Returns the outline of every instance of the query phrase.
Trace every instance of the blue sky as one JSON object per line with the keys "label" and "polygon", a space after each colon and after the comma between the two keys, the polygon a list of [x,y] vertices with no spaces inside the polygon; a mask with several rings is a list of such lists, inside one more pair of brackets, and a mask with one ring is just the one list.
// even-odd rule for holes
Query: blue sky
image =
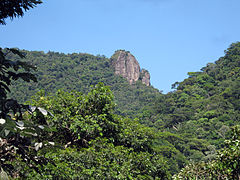
{"label": "blue sky", "polygon": [[68,53],[79,52],[104,55],[110,58],[115,50],[122,49],[128,50],[136,57],[139,62],[141,67],[149,70],[151,77],[151,84],[165,93],[171,90],[171,84],[177,81],[181,81],[187,77],[187,72],[198,71],[209,62],[213,62],[222,56],[231,43],[239,41],[240,37],[240,0],[47,0],[43,1],[44,3],[29,11],[25,14],[23,18],[14,19],[13,21],[8,20],[6,26],[0,26],[1,41],[0,47],[17,47],[21,49],[45,51],[54,51]]}

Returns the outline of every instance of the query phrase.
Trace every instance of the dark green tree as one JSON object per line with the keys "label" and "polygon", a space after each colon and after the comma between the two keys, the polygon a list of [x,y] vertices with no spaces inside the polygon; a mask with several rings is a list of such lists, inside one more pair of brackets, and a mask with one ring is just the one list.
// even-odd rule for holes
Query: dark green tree
{"label": "dark green tree", "polygon": [[26,11],[30,9],[31,8],[35,7],[37,5],[42,3],[42,1],[40,0],[1,0],[0,5],[0,24],[6,24],[5,20],[6,18],[10,18],[12,19],[16,17],[20,17],[24,15],[24,11]]}
{"label": "dark green tree", "polygon": [[[11,86],[13,82],[21,78],[25,81],[30,82],[30,80],[37,81],[36,77],[30,72],[32,69],[36,69],[36,67],[28,63],[19,60],[15,61],[7,59],[7,54],[12,53],[17,54],[20,58],[24,58],[24,56],[22,53],[15,49],[10,48],[4,49],[4,50],[0,48],[0,95],[1,93],[0,100],[0,118],[6,119],[8,115],[11,110],[15,115],[17,112],[20,113],[19,116],[21,116],[21,111],[22,105],[18,104],[16,100],[7,98],[7,93],[11,91],[9,86]],[[18,72],[18,71],[22,69],[26,71]]]}
{"label": "dark green tree", "polygon": [[[11,162],[18,157],[23,161],[28,162],[27,166],[28,165],[35,168],[34,164],[43,163],[42,159],[36,156],[36,151],[35,153],[30,149],[34,148],[34,136],[39,137],[42,127],[42,126],[39,127],[33,123],[24,121],[22,114],[23,109],[28,110],[32,113],[31,107],[20,104],[14,99],[8,98],[7,96],[10,91],[10,86],[16,81],[20,79],[27,82],[33,81],[37,81],[35,76],[30,71],[37,68],[35,66],[20,60],[26,56],[17,49],[9,48],[4,49],[0,48],[0,160],[1,174],[7,174],[3,171],[7,171],[11,176],[16,176],[15,170],[11,164]],[[41,1],[29,0],[4,0],[0,2],[0,24],[6,24],[5,19],[9,17],[12,19],[15,17],[23,16],[24,12],[37,5],[41,3]],[[18,55],[18,59],[14,60],[9,60],[8,56],[12,54]]]}

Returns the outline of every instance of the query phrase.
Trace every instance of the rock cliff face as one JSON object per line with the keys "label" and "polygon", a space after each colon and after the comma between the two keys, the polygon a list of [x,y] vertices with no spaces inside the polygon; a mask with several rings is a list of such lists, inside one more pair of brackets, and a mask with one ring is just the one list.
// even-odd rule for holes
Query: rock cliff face
{"label": "rock cliff face", "polygon": [[120,75],[127,79],[129,82],[131,84],[137,81],[138,80],[142,80],[142,83],[148,86],[150,85],[150,75],[148,71],[144,70],[141,72],[139,64],[135,57],[129,52],[127,51],[121,50],[117,50],[111,58],[111,62],[115,70],[115,74]]}
{"label": "rock cliff face", "polygon": [[141,79],[142,83],[146,85],[147,86],[151,85],[150,84],[150,74],[147,70],[143,69],[142,68],[141,75]]}

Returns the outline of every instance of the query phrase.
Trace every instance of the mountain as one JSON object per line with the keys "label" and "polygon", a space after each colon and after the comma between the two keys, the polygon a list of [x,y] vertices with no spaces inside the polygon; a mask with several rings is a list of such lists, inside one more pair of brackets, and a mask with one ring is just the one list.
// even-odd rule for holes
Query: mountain
{"label": "mountain", "polygon": [[[214,63],[209,63],[198,72],[188,72],[189,77],[184,80],[184,81],[173,84],[175,91],[169,93],[159,98],[154,109],[149,114],[155,115],[155,119],[151,125],[156,127],[161,130],[168,128],[170,132],[186,137],[190,137],[202,140],[207,140],[212,146],[212,148],[217,149],[221,147],[223,142],[228,136],[228,132],[231,127],[240,123],[240,43],[238,42],[232,44],[225,52],[225,56],[222,57]],[[148,124],[149,124],[149,121],[144,121]]]}
{"label": "mountain", "polygon": [[[60,89],[67,91],[75,90],[84,93],[88,92],[91,86],[101,82],[110,87],[115,97],[115,102],[117,105],[115,109],[115,114],[127,116],[132,119],[136,118],[144,125],[153,128],[156,138],[152,145],[155,152],[164,156],[167,160],[172,174],[178,172],[184,165],[190,161],[194,162],[212,159],[216,156],[217,149],[220,149],[223,145],[224,140],[228,138],[230,128],[239,124],[240,120],[240,42],[231,45],[225,52],[225,56],[220,58],[214,63],[209,63],[198,72],[188,72],[189,77],[183,81],[174,83],[173,87],[175,90],[167,94],[162,94],[150,84],[150,75],[148,71],[140,68],[140,66],[136,59],[130,52],[123,50],[116,51],[110,59],[103,56],[95,56],[83,53],[78,53],[66,54],[54,52],[24,51],[26,55],[26,61],[35,65],[39,68],[35,73],[38,78],[38,83],[30,83],[18,82],[12,86],[12,96],[23,102],[27,100],[39,90],[44,89],[46,94],[53,93]],[[9,58],[17,60],[17,56],[9,55]]]}
{"label": "mountain", "polygon": [[121,75],[123,77],[128,80],[128,81],[131,85],[136,82],[136,81],[141,80],[143,84],[147,85],[145,86],[150,86],[150,75],[148,71],[144,69],[141,70],[138,62],[134,56],[129,52],[124,50],[119,50],[114,53],[110,60],[115,70],[115,74],[117,75]]}
{"label": "mountain", "polygon": [[[12,96],[23,102],[27,100],[39,90],[44,89],[46,93],[56,92],[60,88],[68,91],[73,90],[79,91],[84,93],[88,91],[91,86],[101,82],[110,87],[114,94],[117,107],[115,113],[133,118],[137,117],[143,123],[151,127],[153,126],[164,132],[167,128],[171,132],[178,134],[188,135],[198,139],[206,139],[217,148],[220,147],[226,135],[227,130],[232,126],[239,123],[239,117],[240,101],[239,103],[240,85],[239,75],[240,69],[240,43],[233,43],[226,52],[225,50],[226,55],[218,60],[214,63],[209,63],[198,72],[188,72],[189,77],[181,82],[177,82],[173,84],[174,91],[167,94],[162,94],[149,83],[150,79],[150,74],[145,70],[140,68],[139,64],[135,57],[129,52],[124,50],[119,50],[114,53],[110,59],[103,56],[94,56],[89,54],[81,53],[66,54],[54,52],[23,51],[26,55],[26,61],[30,62],[38,67],[36,74],[38,78],[38,83],[30,83],[18,82],[12,88]],[[16,58],[13,54],[11,58]]]}
{"label": "mountain", "polygon": [[[89,54],[81,53],[66,54],[54,52],[50,52],[46,53],[37,51],[28,51],[24,50],[26,57],[25,61],[34,64],[37,68],[36,74],[38,81],[37,83],[28,83],[21,81],[18,82],[12,86],[12,92],[11,96],[22,102],[30,99],[30,97],[40,90],[45,90],[46,94],[55,92],[59,89],[63,89],[67,91],[76,90],[84,93],[88,91],[90,87],[100,82],[101,82],[110,87],[113,92],[115,97],[115,101],[117,105],[116,112],[122,115],[127,115],[131,117],[135,116],[136,112],[141,112],[145,108],[153,106],[156,98],[160,93],[157,89],[150,85],[150,75],[147,70],[141,69],[137,60],[130,52],[122,50],[117,50],[110,59],[103,56],[94,56]],[[17,59],[18,57],[10,54],[10,59]]]}

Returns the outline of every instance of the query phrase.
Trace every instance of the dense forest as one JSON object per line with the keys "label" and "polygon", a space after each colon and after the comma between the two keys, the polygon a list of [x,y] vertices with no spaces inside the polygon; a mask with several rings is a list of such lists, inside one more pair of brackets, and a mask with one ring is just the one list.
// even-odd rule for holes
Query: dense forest
{"label": "dense forest", "polygon": [[[198,72],[188,72],[189,77],[182,82],[177,82],[173,84],[174,91],[167,94],[163,94],[151,86],[147,87],[140,82],[130,85],[123,77],[115,75],[109,59],[104,56],[95,56],[87,54],[63,54],[51,52],[46,53],[38,52],[22,51],[26,57],[24,61],[32,64],[38,68],[34,73],[39,82],[25,82],[19,79],[12,87],[9,96],[15,98],[20,102],[25,102],[35,107],[40,107],[54,115],[44,117],[44,123],[49,128],[48,137],[50,142],[58,143],[58,147],[65,147],[65,150],[51,147],[39,148],[38,153],[45,158],[51,159],[55,163],[61,163],[54,166],[48,163],[41,172],[47,177],[59,177],[64,178],[59,171],[63,171],[66,167],[60,161],[68,159],[71,153],[76,153],[75,162],[80,152],[86,155],[85,150],[91,151],[91,158],[99,158],[99,164],[90,163],[88,170],[94,168],[102,168],[110,157],[106,157],[98,154],[99,148],[103,151],[117,160],[110,163],[109,167],[99,173],[104,177],[108,170],[113,167],[113,174],[109,174],[110,179],[116,173],[116,178],[131,176],[135,178],[161,177],[175,174],[188,163],[206,162],[214,160],[218,157],[219,150],[225,146],[224,140],[231,137],[231,128],[239,124],[239,104],[240,85],[239,81],[240,49],[240,43],[234,43],[230,47],[220,59],[214,63],[209,63]],[[139,173],[132,175],[133,168],[128,170],[131,175],[123,174],[127,172],[124,168],[122,174],[115,172],[117,161],[124,157],[121,161],[131,164],[131,158],[124,153],[142,156],[148,156],[151,166],[149,174],[138,169]],[[74,177],[94,177],[94,173],[85,176],[84,173],[74,174],[81,167],[70,166]],[[26,178],[31,177],[43,177],[27,169],[28,173],[21,169]],[[16,61],[21,61],[17,54],[8,53],[6,58]],[[156,166],[158,160],[162,160],[160,169],[153,173],[152,168]],[[55,159],[51,156],[57,157],[65,154],[67,150],[72,152],[61,159]],[[25,114],[26,118],[30,121],[33,115]],[[57,174],[51,174],[53,171],[52,167]],[[65,178],[72,176],[65,174]],[[112,152],[115,147],[115,151],[118,155]],[[83,161],[83,166],[87,163]],[[122,169],[125,165],[120,165]],[[139,168],[138,164],[134,168]],[[103,148],[103,140],[105,144]],[[140,166],[148,166],[144,164]]]}
{"label": "dense forest", "polygon": [[[67,54],[52,52],[29,51],[10,48],[0,49],[0,153],[1,179],[147,179],[240,179],[240,144],[240,130],[239,126],[240,116],[240,41],[232,44],[225,52],[225,56],[213,63],[209,63],[198,72],[188,72],[188,78],[181,82],[176,82],[172,85],[173,91],[166,94],[163,94],[152,86],[145,86],[141,81],[137,81],[130,85],[126,79],[114,73],[114,69],[111,63],[112,59],[101,55],[96,56],[84,53],[77,53]],[[0,24],[4,24],[7,17],[23,16],[22,9],[27,10],[42,2],[40,1],[27,1],[23,8],[21,3],[3,4],[9,8],[13,8],[16,12],[9,12],[0,17]]]}
{"label": "dense forest", "polygon": [[[140,81],[131,86],[123,77],[115,75],[113,67],[111,65],[111,60],[103,56],[92,56],[94,55],[80,53],[66,54],[54,52],[50,52],[46,53],[34,51],[22,51],[26,57],[25,62],[31,63],[37,67],[37,69],[34,73],[39,81],[28,83],[21,80],[15,83],[12,87],[12,92],[9,96],[13,97],[21,102],[28,100],[38,91],[44,89],[46,93],[55,92],[59,89],[62,89],[66,91],[76,90],[85,93],[89,91],[90,87],[102,82],[113,91],[117,105],[116,112],[123,115],[133,116],[137,112],[141,112],[143,107],[152,106],[160,91],[152,87],[145,87]],[[8,57],[10,59],[20,59],[14,54]]]}

